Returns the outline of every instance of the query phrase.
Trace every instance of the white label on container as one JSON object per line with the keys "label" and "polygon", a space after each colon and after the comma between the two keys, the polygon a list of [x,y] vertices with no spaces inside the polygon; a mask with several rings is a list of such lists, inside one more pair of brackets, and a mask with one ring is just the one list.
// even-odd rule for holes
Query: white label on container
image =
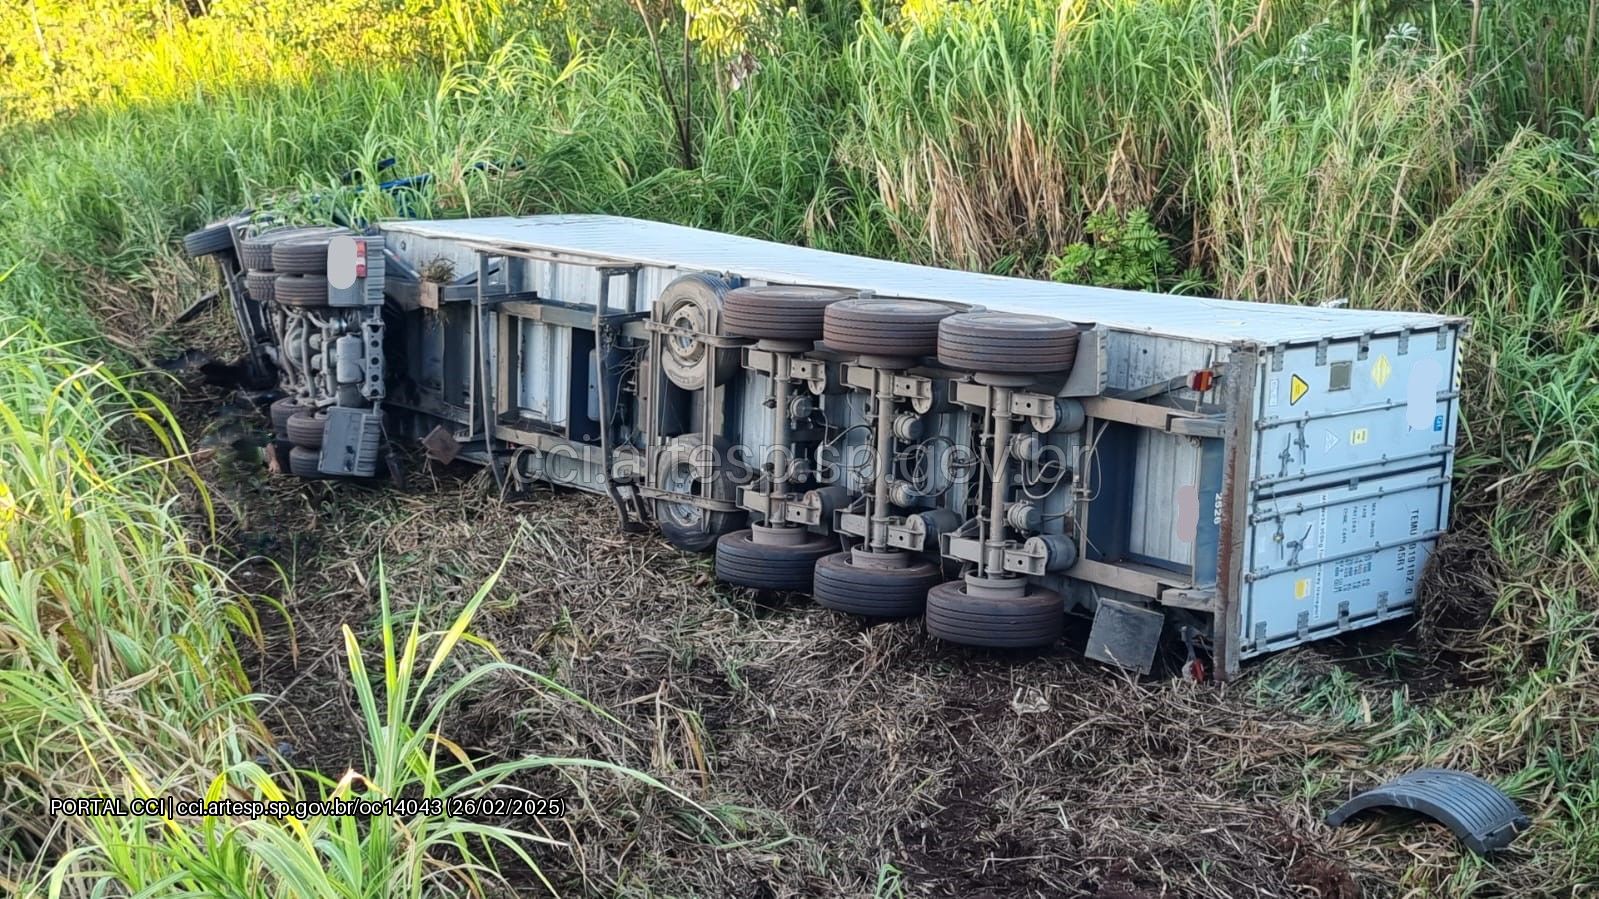
{"label": "white label on container", "polygon": [[1407,399],[1406,420],[1409,427],[1415,430],[1424,430],[1432,428],[1437,402],[1438,388],[1443,376],[1442,367],[1436,358],[1426,357],[1417,360],[1411,370],[1407,388]]}

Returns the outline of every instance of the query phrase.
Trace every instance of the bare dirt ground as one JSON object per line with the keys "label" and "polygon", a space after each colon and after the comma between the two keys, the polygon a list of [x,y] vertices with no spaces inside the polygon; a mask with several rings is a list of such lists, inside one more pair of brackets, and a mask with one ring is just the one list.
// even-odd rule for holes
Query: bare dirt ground
{"label": "bare dirt ground", "polygon": [[[698,808],[626,776],[593,768],[554,768],[518,784],[568,801],[563,820],[500,822],[549,832],[568,846],[536,853],[541,867],[564,894],[768,897],[807,896],[1351,896],[1400,894],[1406,868],[1454,869],[1463,850],[1438,826],[1327,828],[1320,818],[1346,796],[1405,769],[1404,758],[1371,769],[1368,734],[1291,711],[1293,684],[1316,684],[1342,654],[1361,657],[1360,644],[1282,655],[1224,687],[1167,675],[1141,679],[1082,660],[1080,631],[1046,653],[1006,655],[957,649],[927,638],[918,620],[874,625],[820,609],[801,596],[760,597],[715,583],[709,558],[681,553],[653,535],[622,535],[605,498],[546,488],[503,498],[487,476],[468,467],[434,469],[415,459],[405,488],[270,479],[226,445],[231,436],[263,424],[223,392],[192,387],[179,400],[181,416],[215,448],[200,465],[221,501],[225,545],[237,554],[240,585],[282,599],[288,619],[261,604],[266,643],[248,662],[268,725],[294,765],[334,777],[363,766],[360,724],[344,656],[344,624],[376,646],[379,561],[396,610],[442,629],[504,560],[505,572],[471,627],[509,661],[547,675],[607,712],[610,718],[522,677],[506,675],[458,702],[443,722],[444,735],[480,757],[601,758],[646,772],[691,798]],[[1377,664],[1359,677],[1382,694],[1392,676]],[[1365,645],[1409,639],[1401,630],[1368,635]],[[510,871],[513,881],[537,886],[531,873]]]}

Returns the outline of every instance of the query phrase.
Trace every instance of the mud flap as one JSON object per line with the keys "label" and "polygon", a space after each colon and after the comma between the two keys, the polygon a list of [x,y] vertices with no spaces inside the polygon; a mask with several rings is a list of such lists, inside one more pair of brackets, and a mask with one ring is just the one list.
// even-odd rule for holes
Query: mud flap
{"label": "mud flap", "polygon": [[1155,654],[1166,618],[1161,611],[1136,604],[1110,599],[1101,599],[1097,604],[1085,654],[1088,658],[1147,674],[1151,671]]}
{"label": "mud flap", "polygon": [[1402,776],[1379,787],[1360,793],[1327,816],[1327,824],[1337,827],[1361,812],[1375,808],[1395,808],[1416,812],[1444,824],[1469,848],[1482,855],[1505,847],[1532,823],[1502,791],[1475,775],[1447,769],[1422,769]]}

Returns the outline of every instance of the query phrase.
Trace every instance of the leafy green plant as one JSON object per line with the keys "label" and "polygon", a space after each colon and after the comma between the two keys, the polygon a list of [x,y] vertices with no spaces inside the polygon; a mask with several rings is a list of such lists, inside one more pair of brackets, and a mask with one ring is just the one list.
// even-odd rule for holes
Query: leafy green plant
{"label": "leafy green plant", "polygon": [[[645,774],[598,760],[530,755],[486,762],[471,758],[447,734],[444,717],[455,699],[494,680],[530,686],[549,701],[577,703],[614,722],[608,715],[537,672],[509,664],[468,628],[499,576],[490,577],[443,632],[398,631],[380,566],[380,651],[374,665],[354,631],[344,629],[348,673],[366,728],[366,763],[332,781],[313,775],[276,778],[261,763],[271,741],[258,720],[236,641],[259,638],[252,604],[274,600],[240,596],[224,571],[205,559],[191,526],[205,533],[209,502],[175,418],[157,396],[78,356],[93,345],[52,342],[41,326],[0,313],[0,762],[6,773],[5,813],[0,816],[0,883],[16,895],[91,896],[113,889],[140,896],[361,897],[481,895],[484,884],[498,879],[496,860],[515,858],[542,880],[532,848],[565,849],[550,837],[460,816],[447,803],[517,787],[506,781],[540,769],[596,767],[681,797],[687,816],[701,816],[701,808]],[[47,814],[50,798],[157,797],[295,802],[302,799],[419,800],[422,806],[369,817],[224,815],[164,817]],[[10,309],[45,302],[25,294],[40,283],[11,266],[0,277]],[[203,519],[186,523],[175,499],[181,486],[190,490]],[[461,672],[460,647],[472,646],[486,658]],[[149,446],[155,457],[129,455],[126,442]]]}
{"label": "leafy green plant", "polygon": [[1123,216],[1113,206],[1088,217],[1083,226],[1089,240],[1072,244],[1051,260],[1051,278],[1057,281],[1123,288],[1155,290],[1163,286],[1176,268],[1176,260],[1167,241],[1155,227],[1147,209],[1132,209]]}

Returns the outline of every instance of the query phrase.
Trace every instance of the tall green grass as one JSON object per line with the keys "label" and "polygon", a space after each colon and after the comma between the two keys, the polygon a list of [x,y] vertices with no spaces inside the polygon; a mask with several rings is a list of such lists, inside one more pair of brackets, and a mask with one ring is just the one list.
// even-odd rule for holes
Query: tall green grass
{"label": "tall green grass", "polygon": [[[1096,210],[1150,211],[1183,267],[1193,264],[1222,294],[1301,303],[1346,296],[1355,304],[1470,314],[1454,533],[1427,609],[1428,629],[1476,674],[1474,685],[1426,704],[1331,675],[1299,695],[1331,727],[1369,727],[1373,769],[1459,763],[1509,782],[1542,815],[1514,884],[1479,864],[1443,870],[1418,862],[1404,887],[1437,894],[1546,889],[1599,878],[1599,266],[1593,264],[1598,162],[1589,4],[935,3],[862,12],[848,3],[786,16],[737,91],[700,90],[692,113],[701,166],[679,169],[671,118],[625,6],[566,5],[525,18],[442,3],[422,31],[431,49],[411,56],[380,40],[312,51],[294,36],[335,20],[261,21],[248,42],[221,30],[226,16],[139,32],[143,63],[106,107],[12,130],[0,142],[0,259],[19,265],[1,286],[9,309],[50,325],[18,359],[58,359],[16,389],[28,450],[50,478],[12,483],[40,509],[89,509],[139,527],[57,525],[55,517],[13,518],[54,528],[32,570],[64,570],[16,582],[92,623],[53,613],[12,626],[40,645],[11,670],[84,702],[131,703],[141,715],[205,713],[205,738],[147,749],[196,784],[204,771],[251,790],[254,772],[233,767],[257,735],[239,701],[244,685],[183,680],[187,652],[227,659],[227,641],[250,632],[234,605],[201,606],[212,616],[147,622],[104,617],[124,606],[71,599],[107,576],[176,596],[161,601],[208,602],[226,588],[171,517],[180,466],[122,473],[103,420],[31,413],[75,367],[53,345],[129,302],[106,285],[132,283],[143,317],[174,313],[194,275],[171,249],[177,235],[223,210],[315,195],[371,218],[394,213],[393,202],[375,193],[353,194],[335,176],[395,155],[402,170],[436,172],[414,212],[443,215],[578,211],[616,212],[910,260],[1043,272],[1050,256],[1083,237],[1083,224]],[[56,730],[23,765],[93,788],[104,770]],[[111,405],[155,409],[102,373],[71,381],[120,398]],[[115,855],[116,834],[78,834],[84,860]],[[160,671],[151,684],[100,699],[105,686]],[[100,537],[95,561],[75,555],[77,530]],[[137,875],[141,884],[198,862],[187,858]],[[181,456],[180,440],[162,415],[146,413]],[[88,891],[93,867],[71,867],[73,882]],[[134,662],[152,656],[185,660],[173,669]],[[90,407],[71,387],[57,406]],[[240,870],[266,871],[257,857],[239,855]]]}
{"label": "tall green grass", "polygon": [[1083,219],[1108,204],[1122,209],[1179,204],[1199,127],[1194,111],[1200,82],[1193,75],[1209,61],[1211,18],[1241,19],[1243,4],[1094,3],[932,4],[896,25],[867,18],[851,51],[851,74],[858,79],[859,97],[845,157],[872,175],[878,199],[906,250],[921,260],[986,268],[1002,256],[1018,253],[1036,260],[1083,237]]}
{"label": "tall green grass", "polygon": [[[473,895],[503,881],[497,862],[514,857],[552,892],[534,847],[566,848],[549,837],[458,816],[444,807],[377,815],[115,817],[49,813],[51,799],[87,798],[204,800],[407,799],[445,803],[499,789],[510,776],[547,767],[601,767],[672,792],[649,776],[600,761],[527,755],[480,766],[444,734],[441,719],[455,698],[495,678],[530,684],[551,701],[583,701],[539,673],[506,664],[468,629],[497,578],[489,578],[442,633],[398,632],[380,567],[380,649],[374,666],[353,630],[344,628],[348,673],[366,728],[366,761],[340,778],[308,789],[301,778],[267,771],[272,743],[258,720],[236,642],[261,635],[250,604],[207,557],[206,522],[184,521],[180,492],[207,504],[178,425],[159,397],[82,358],[93,347],[52,342],[38,324],[0,315],[0,764],[6,789],[0,827],[0,883],[11,895],[102,896],[113,883],[120,895],[285,899]],[[463,644],[487,651],[490,658],[459,673]],[[148,458],[128,454],[129,445],[148,447]]]}
{"label": "tall green grass", "polygon": [[[408,631],[397,631],[381,566],[378,571],[381,645],[374,665],[347,624],[344,629],[347,669],[366,729],[366,762],[333,781],[320,777],[314,792],[268,772],[259,760],[231,756],[206,779],[189,784],[136,782],[132,796],[256,800],[295,804],[307,798],[320,802],[406,802],[378,814],[219,815],[211,817],[132,821],[101,816],[84,818],[90,837],[51,865],[35,885],[54,894],[95,895],[110,881],[138,896],[273,899],[377,899],[464,896],[538,888],[557,893],[540,856],[568,848],[562,840],[457,814],[449,804],[489,794],[525,792],[505,784],[512,776],[543,768],[586,767],[610,770],[694,803],[647,775],[601,761],[528,755],[479,766],[444,731],[442,717],[457,697],[505,675],[535,685],[554,699],[583,701],[542,675],[507,663],[467,630],[499,575],[488,578],[443,632],[424,634],[415,618]],[[456,649],[471,642],[487,649],[492,657],[457,674]],[[128,757],[135,740],[108,740],[106,761],[136,767],[145,760]],[[519,860],[525,870],[514,883],[500,869],[504,861]]]}
{"label": "tall green grass", "polygon": [[[5,833],[17,851],[33,852],[91,837],[88,823],[41,815],[50,797],[118,795],[145,790],[197,791],[212,772],[256,751],[265,736],[244,702],[249,688],[234,643],[258,633],[255,623],[174,509],[178,483],[192,480],[181,430],[158,398],[130,386],[101,364],[83,362],[76,348],[55,342],[37,325],[8,314],[0,320],[0,604],[0,759],[6,772]],[[131,436],[151,444],[159,457],[143,461],[122,456],[116,443]]]}

